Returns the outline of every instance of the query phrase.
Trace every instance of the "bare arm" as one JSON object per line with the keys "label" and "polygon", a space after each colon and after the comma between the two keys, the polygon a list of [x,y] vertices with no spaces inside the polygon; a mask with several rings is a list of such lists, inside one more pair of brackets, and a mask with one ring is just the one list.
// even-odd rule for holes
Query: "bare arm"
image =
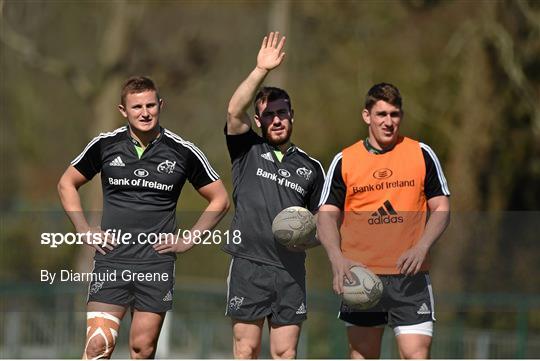
{"label": "bare arm", "polygon": [[251,121],[247,113],[252,100],[255,96],[257,91],[270,71],[280,65],[283,60],[285,53],[281,51],[285,43],[285,36],[279,40],[279,32],[273,33],[272,31],[269,35],[264,37],[257,58],[257,64],[255,68],[239,86],[234,93],[228,105],[227,122],[227,134],[232,135],[246,133],[251,127]]}
{"label": "bare arm", "polygon": [[428,207],[430,211],[430,216],[426,224],[424,232],[416,245],[402,254],[397,262],[397,267],[401,274],[412,275],[418,273],[432,245],[440,238],[450,221],[450,205],[449,198],[445,196],[437,196],[428,200]]}
{"label": "bare arm", "polygon": [[[190,230],[190,234],[193,235],[195,231],[203,232],[205,231],[212,230],[228,211],[230,204],[227,192],[221,180],[217,180],[209,184],[198,189],[198,193],[209,202],[207,206],[197,221]],[[191,240],[185,239],[175,240],[173,235],[171,234],[167,240],[154,245],[154,249],[159,253],[178,252],[184,252],[192,248],[195,244]]]}
{"label": "bare arm", "polygon": [[[57,186],[62,206],[78,233],[85,233],[89,232],[96,233],[102,233],[102,239],[107,241],[106,237],[100,229],[91,229],[85,216],[82,207],[78,189],[89,181],[73,166],[69,166],[61,177]],[[105,242],[101,248],[98,244],[88,243],[95,249],[102,254],[106,253],[104,249],[112,250],[116,244],[112,242]]]}
{"label": "bare arm", "polygon": [[77,232],[87,232],[90,228],[84,215],[78,190],[78,189],[89,181],[73,166],[69,166],[61,177],[57,186],[62,206],[73,224]]}
{"label": "bare arm", "polygon": [[350,273],[350,268],[357,265],[361,266],[361,264],[349,260],[343,256],[340,245],[341,241],[341,237],[338,227],[342,213],[340,209],[333,205],[322,205],[318,213],[317,224],[317,230],[319,239],[326,251],[332,266],[333,276],[333,288],[335,293],[339,294],[343,294],[343,281],[345,276],[350,280],[354,279]]}

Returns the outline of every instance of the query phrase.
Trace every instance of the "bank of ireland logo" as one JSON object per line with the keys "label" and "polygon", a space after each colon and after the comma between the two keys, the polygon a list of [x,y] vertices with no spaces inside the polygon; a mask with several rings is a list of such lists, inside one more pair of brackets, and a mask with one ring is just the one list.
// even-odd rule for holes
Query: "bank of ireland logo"
{"label": "bank of ireland logo", "polygon": [[278,169],[278,174],[282,176],[282,177],[289,178],[291,174],[287,170],[283,169]]}
{"label": "bank of ireland logo", "polygon": [[147,177],[149,174],[150,173],[146,170],[141,168],[134,170],[134,175],[138,177],[143,178]]}
{"label": "bank of ireland logo", "polygon": [[380,168],[382,169],[378,169],[373,173],[373,177],[377,179],[385,179],[391,177],[393,173],[389,168]]}
{"label": "bank of ireland logo", "polygon": [[244,297],[240,297],[236,296],[232,298],[229,303],[229,307],[231,310],[238,311],[241,306],[245,298]]}
{"label": "bank of ireland logo", "polygon": [[164,160],[166,161],[160,163],[157,167],[157,171],[160,173],[167,174],[172,174],[175,168],[176,163],[175,161],[173,162],[168,160]]}
{"label": "bank of ireland logo", "polygon": [[312,171],[304,167],[300,168],[299,167],[296,171],[297,175],[298,175],[304,178],[309,181],[310,177],[311,177]]}

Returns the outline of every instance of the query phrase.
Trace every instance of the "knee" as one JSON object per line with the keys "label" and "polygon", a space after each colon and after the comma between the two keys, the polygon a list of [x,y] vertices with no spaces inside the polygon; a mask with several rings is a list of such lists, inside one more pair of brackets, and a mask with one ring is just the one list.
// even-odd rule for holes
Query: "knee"
{"label": "knee", "polygon": [[83,359],[110,359],[111,355],[114,348],[114,343],[109,344],[104,338],[97,337],[93,337],[88,341],[85,349]]}
{"label": "knee", "polygon": [[428,359],[429,357],[429,349],[425,349],[421,348],[423,349],[409,350],[403,350],[401,351],[401,355],[402,359]]}
{"label": "knee", "polygon": [[350,359],[363,359],[365,358],[361,353],[354,349],[350,349],[350,354],[349,352]]}
{"label": "knee", "polygon": [[244,342],[240,342],[236,341],[234,345],[234,358],[237,359],[253,359],[258,358],[258,348],[254,345]]}
{"label": "knee", "polygon": [[349,353],[350,359],[377,359],[381,356],[379,352],[376,348],[372,348],[358,349],[350,346]]}
{"label": "knee", "polygon": [[130,351],[131,358],[134,359],[150,359],[154,358],[155,348],[153,347],[144,347],[146,348],[138,347],[132,347]]}
{"label": "knee", "polygon": [[156,348],[155,345],[150,342],[145,342],[145,340],[135,340],[130,346],[130,354],[132,359],[150,359],[154,358]]}
{"label": "knee", "polygon": [[272,358],[275,359],[295,359],[296,357],[296,350],[293,348],[289,348],[285,349],[271,350]]}

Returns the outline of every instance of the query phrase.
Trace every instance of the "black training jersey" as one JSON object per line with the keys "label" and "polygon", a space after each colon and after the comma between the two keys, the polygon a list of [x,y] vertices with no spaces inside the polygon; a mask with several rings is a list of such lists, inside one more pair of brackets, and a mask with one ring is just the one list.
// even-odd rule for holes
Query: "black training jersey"
{"label": "black training jersey", "polygon": [[[450,192],[440,163],[434,151],[427,145],[423,143],[419,143],[424,161],[425,167],[425,171],[424,186],[423,190],[427,200],[433,197],[443,195],[450,196]],[[328,175],[321,198],[320,205],[327,204],[335,205],[342,210],[344,209],[347,188],[343,179],[342,164],[342,153],[340,152],[334,158],[328,170]]]}
{"label": "black training jersey", "polygon": [[139,143],[130,136],[128,125],[111,132],[102,133],[91,141],[80,155],[70,163],[89,180],[100,171],[103,191],[103,210],[101,226],[103,230],[120,230],[126,234],[131,234],[130,244],[121,244],[105,256],[96,252],[95,260],[111,260],[128,263],[150,263],[174,260],[177,256],[172,253],[159,255],[147,241],[152,241],[150,234],[165,233],[174,233],[176,229],[175,211],[179,195],[186,180],[198,189],[219,179],[218,175],[213,169],[205,156],[194,144],[184,140],[173,132],[162,128],[159,137],[149,144],[139,160],[135,147]]}
{"label": "black training jersey", "polygon": [[233,197],[235,212],[230,230],[241,230],[241,243],[237,245],[232,243],[224,246],[225,251],[236,256],[284,268],[304,266],[305,252],[292,252],[275,241],[271,228],[273,220],[280,211],[291,206],[304,206],[314,213],[317,209],[324,181],[324,170],[319,162],[294,145],[288,150],[280,162],[275,154],[275,148],[250,129],[247,133],[236,135],[226,135],[227,143],[232,163]]}

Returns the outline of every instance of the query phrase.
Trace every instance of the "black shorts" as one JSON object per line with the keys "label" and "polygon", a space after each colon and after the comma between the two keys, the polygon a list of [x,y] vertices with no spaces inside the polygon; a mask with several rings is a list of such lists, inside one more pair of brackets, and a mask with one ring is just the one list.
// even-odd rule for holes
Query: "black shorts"
{"label": "black shorts", "polygon": [[434,314],[434,302],[429,274],[427,273],[420,273],[414,276],[396,275],[379,275],[383,283],[384,287],[382,297],[378,304],[369,309],[363,310],[355,310],[342,303],[340,312],[338,318],[350,324],[365,327],[381,326],[387,324],[393,328],[400,326],[414,325],[430,321],[435,321]]}
{"label": "black shorts", "polygon": [[242,258],[234,257],[231,262],[229,271],[226,314],[233,319],[244,321],[255,321],[268,317],[271,323],[277,325],[286,325],[299,324],[307,318],[305,271],[304,267],[294,272],[271,265],[265,264]]}
{"label": "black shorts", "polygon": [[134,307],[136,310],[160,313],[171,309],[174,289],[175,262],[168,262],[145,264],[135,264],[115,263],[103,261],[95,261],[92,279],[89,285],[87,302],[100,302],[109,304]]}

